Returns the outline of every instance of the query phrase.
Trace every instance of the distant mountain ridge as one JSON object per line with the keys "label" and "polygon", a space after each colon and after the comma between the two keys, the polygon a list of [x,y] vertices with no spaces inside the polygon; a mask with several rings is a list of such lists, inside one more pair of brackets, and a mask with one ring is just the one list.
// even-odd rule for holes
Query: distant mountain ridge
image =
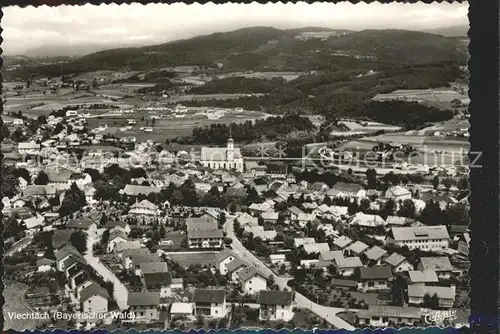
{"label": "distant mountain ridge", "polygon": [[377,30],[349,31],[345,34],[331,36],[323,40],[318,38],[303,40],[294,37],[304,32],[323,28],[307,28],[284,30],[271,27],[250,27],[227,32],[216,33],[154,45],[138,47],[125,47],[100,51],[82,56],[66,63],[64,67],[65,73],[60,73],[62,67],[48,65],[28,69],[35,75],[48,75],[52,76],[73,73],[78,73],[105,69],[112,70],[146,70],[170,66],[193,65],[212,66],[216,63],[222,63],[226,70],[325,70],[347,66],[356,67],[359,62],[372,62],[374,68],[385,63],[388,66],[421,64],[440,62],[461,61],[466,59],[467,49],[459,40],[425,32],[402,30]]}
{"label": "distant mountain ridge", "polygon": [[460,25],[458,26],[454,26],[444,27],[433,29],[428,30],[424,31],[427,32],[440,35],[447,37],[466,37],[468,33],[469,27],[468,25]]}

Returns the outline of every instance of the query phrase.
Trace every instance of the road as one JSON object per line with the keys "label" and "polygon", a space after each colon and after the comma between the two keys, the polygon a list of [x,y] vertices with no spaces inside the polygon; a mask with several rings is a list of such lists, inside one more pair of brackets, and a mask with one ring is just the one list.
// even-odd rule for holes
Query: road
{"label": "road", "polygon": [[24,299],[24,296],[28,288],[27,285],[20,283],[11,283],[6,285],[4,291],[4,296],[5,302],[3,310],[4,320],[4,330],[11,329],[18,331],[24,331],[25,329],[34,330],[39,321],[32,318],[24,319],[11,319],[9,316],[9,312],[20,314],[34,314],[33,310],[28,306]]}
{"label": "road", "polygon": [[[235,253],[255,266],[261,273],[267,277],[273,275],[275,282],[280,288],[282,290],[291,290],[287,283],[290,279],[278,276],[273,272],[261,261],[254,255],[244,247],[234,233],[233,220],[230,216],[225,223],[224,228],[226,235],[232,239],[231,247]],[[345,311],[346,309],[323,306],[313,302],[300,293],[295,292],[295,302],[297,303],[297,307],[309,309],[309,310],[325,320],[337,329],[355,330],[356,328],[337,316],[337,313]]]}
{"label": "road", "polygon": [[114,283],[114,297],[117,302],[118,306],[121,310],[126,310],[128,307],[127,303],[128,295],[128,291],[124,284],[117,278],[115,274],[110,271],[107,267],[100,262],[99,258],[93,255],[93,244],[98,241],[89,237],[87,240],[87,253],[84,257],[88,264],[100,275],[106,280]]}

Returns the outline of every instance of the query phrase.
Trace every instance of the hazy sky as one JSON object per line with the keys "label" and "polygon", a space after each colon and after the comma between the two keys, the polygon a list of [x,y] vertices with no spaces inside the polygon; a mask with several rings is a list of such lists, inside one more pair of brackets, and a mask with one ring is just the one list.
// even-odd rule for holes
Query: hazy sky
{"label": "hazy sky", "polygon": [[271,4],[232,4],[216,5],[211,3],[204,5],[195,4],[191,5],[179,4],[122,5],[38,7],[11,7],[3,8],[2,33],[4,40],[2,47],[5,54],[19,54],[30,48],[46,44],[146,44],[162,43],[168,41],[221,31],[227,31],[249,26],[272,26],[278,28],[293,28],[313,26],[359,30],[370,28],[377,29],[395,28],[419,30],[468,24],[468,4],[452,3],[383,4],[377,3],[370,4],[342,2],[338,4],[325,3]]}

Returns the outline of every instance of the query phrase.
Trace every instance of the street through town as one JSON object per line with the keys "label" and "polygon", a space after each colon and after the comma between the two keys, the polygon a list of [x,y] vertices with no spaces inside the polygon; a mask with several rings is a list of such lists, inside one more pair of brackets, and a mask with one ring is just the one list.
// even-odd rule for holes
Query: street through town
{"label": "street through town", "polygon": [[[231,247],[236,254],[256,267],[261,273],[267,277],[273,275],[275,282],[279,287],[280,289],[293,290],[286,284],[290,279],[278,276],[253,254],[244,247],[234,233],[233,223],[235,219],[231,218],[228,218],[224,227],[224,229],[228,237],[232,239]],[[313,302],[303,295],[295,291],[295,301],[297,307],[309,309],[309,310],[325,320],[337,329],[355,330],[355,327],[351,325],[336,315],[336,314],[345,310],[346,309],[323,306]]]}
{"label": "street through town", "polygon": [[117,303],[120,310],[126,310],[128,307],[127,303],[128,295],[128,291],[124,284],[117,278],[115,274],[110,271],[107,267],[100,262],[100,259],[93,254],[93,244],[98,240],[88,237],[87,242],[87,252],[84,257],[88,264],[91,265],[93,269],[107,281],[113,282],[114,286],[114,297]]}

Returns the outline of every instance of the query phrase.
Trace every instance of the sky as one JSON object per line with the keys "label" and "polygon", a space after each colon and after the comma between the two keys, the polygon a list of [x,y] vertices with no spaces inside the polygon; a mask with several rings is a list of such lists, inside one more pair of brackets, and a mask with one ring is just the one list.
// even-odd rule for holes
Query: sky
{"label": "sky", "polygon": [[32,48],[44,45],[82,45],[86,44],[129,45],[144,45],[155,44],[217,32],[228,31],[250,26],[270,26],[278,28],[297,28],[311,26],[356,30],[369,29],[398,29],[423,30],[467,24],[468,3],[401,4],[359,3],[342,2],[337,4],[323,3],[231,4],[216,5],[212,3],[206,4],[155,4],[143,5],[135,3],[130,5],[70,6],[48,7],[9,7],[3,8],[4,15],[1,22],[3,39],[2,48],[7,55],[20,54]]}

